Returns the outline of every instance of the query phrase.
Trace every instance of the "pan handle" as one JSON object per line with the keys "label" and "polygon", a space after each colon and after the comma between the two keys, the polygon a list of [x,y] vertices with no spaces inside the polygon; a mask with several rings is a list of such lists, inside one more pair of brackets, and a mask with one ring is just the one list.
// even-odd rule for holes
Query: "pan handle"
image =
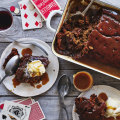
{"label": "pan handle", "polygon": [[55,29],[51,27],[50,23],[53,16],[57,14],[58,14],[62,15],[63,11],[59,10],[55,10],[51,12],[48,17],[46,21],[46,27],[53,32],[57,32],[56,31]]}

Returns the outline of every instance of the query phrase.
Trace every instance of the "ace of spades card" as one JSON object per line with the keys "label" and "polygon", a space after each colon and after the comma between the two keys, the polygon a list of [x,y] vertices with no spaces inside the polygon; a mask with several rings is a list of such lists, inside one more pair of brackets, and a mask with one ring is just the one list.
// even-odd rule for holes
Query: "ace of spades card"
{"label": "ace of spades card", "polygon": [[2,111],[0,114],[0,120],[20,120],[20,119],[16,117],[12,114],[6,111]]}
{"label": "ace of spades card", "polygon": [[31,107],[26,105],[19,104],[11,101],[7,101],[4,103],[4,107],[3,110],[8,112],[12,114],[21,120],[28,120],[29,118],[30,113],[31,109]]}

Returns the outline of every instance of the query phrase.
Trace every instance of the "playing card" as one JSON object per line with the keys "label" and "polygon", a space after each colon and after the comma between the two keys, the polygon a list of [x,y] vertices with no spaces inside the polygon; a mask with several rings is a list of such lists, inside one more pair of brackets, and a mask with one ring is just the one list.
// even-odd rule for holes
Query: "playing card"
{"label": "playing card", "polygon": [[[23,98],[25,99],[20,99],[14,100],[11,102],[19,103],[25,105],[29,105],[35,102],[35,100],[31,98],[26,98],[28,99]],[[3,109],[4,105],[4,103],[0,103],[0,109]]]}
{"label": "playing card", "polygon": [[17,117],[21,120],[28,120],[29,119],[29,115],[31,110],[31,106],[25,105],[24,105],[10,101],[5,101],[3,110],[11,113]]}
{"label": "playing card", "polygon": [[11,120],[10,116],[6,113],[5,112],[1,112],[0,115],[0,120]]}
{"label": "playing card", "polygon": [[42,22],[41,17],[39,13],[35,8],[34,6],[34,9],[32,3],[28,0],[22,0],[24,1],[20,1],[19,4],[21,12],[22,26],[24,31],[25,30],[39,28],[43,27],[42,26]]}
{"label": "playing card", "polygon": [[39,12],[45,20],[47,19],[51,11],[56,10],[60,10],[61,9],[59,5],[56,0],[30,0],[33,4],[35,7]]}
{"label": "playing card", "polygon": [[33,102],[34,101],[30,98],[28,98],[24,100],[19,102],[19,104],[28,105],[32,104]]}
{"label": "playing card", "polygon": [[29,118],[29,120],[40,120],[45,119],[45,116],[38,102],[36,102],[30,105],[31,106],[31,110]]}
{"label": "playing card", "polygon": [[4,103],[0,103],[0,109],[3,109],[4,105]]}
{"label": "playing card", "polygon": [[12,101],[14,102],[18,103],[16,102],[20,102],[26,99],[17,99]]}
{"label": "playing card", "polygon": [[[20,102],[27,99],[16,99],[18,100],[13,100],[13,102],[18,103],[16,102]],[[4,101],[3,103],[0,103],[0,109],[3,109],[4,105]]]}
{"label": "playing card", "polygon": [[0,114],[0,120],[21,120],[12,114],[6,111],[2,111]]}

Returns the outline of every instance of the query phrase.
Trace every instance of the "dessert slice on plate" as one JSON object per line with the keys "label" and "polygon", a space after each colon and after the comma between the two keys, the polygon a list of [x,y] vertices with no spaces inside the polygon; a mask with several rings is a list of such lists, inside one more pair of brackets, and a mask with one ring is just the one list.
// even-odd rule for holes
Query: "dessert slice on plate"
{"label": "dessert slice on plate", "polygon": [[93,86],[93,88],[86,92],[81,93],[75,100],[75,105],[73,107],[73,113],[72,111],[73,120],[105,120],[120,120],[120,91],[116,89],[109,86],[101,85],[97,85],[99,86]]}
{"label": "dessert slice on plate", "polygon": [[34,45],[29,44],[25,44],[17,42],[14,42],[9,45],[3,52],[0,61],[0,76],[2,79],[5,73],[4,69],[8,61],[16,54],[20,56],[20,62],[17,70],[15,74],[15,75],[7,77],[3,82],[3,83],[7,89],[14,93],[18,95],[27,97],[30,96],[35,96],[41,94],[45,92],[51,88],[55,82],[58,74],[59,66],[57,57],[53,54],[50,47],[44,42],[43,41],[31,38],[22,38],[24,39],[20,39],[20,41],[25,41],[29,42],[30,41],[34,41],[41,45],[47,52],[48,54],[48,56],[40,49]]}
{"label": "dessert slice on plate", "polygon": [[[35,84],[40,83],[41,80],[42,82],[42,79],[45,75],[46,77],[47,72],[46,74],[46,69],[49,63],[49,61],[47,57],[41,56],[34,56],[30,55],[33,53],[31,51],[29,54],[28,50],[30,50],[30,48],[28,49],[27,47],[27,52],[23,54],[23,55],[20,59],[19,65],[17,70],[15,74],[15,78],[13,80],[14,87],[15,87],[21,83],[29,83],[33,86],[35,86]],[[3,63],[3,67],[4,69],[7,63],[11,58],[17,54],[18,56],[19,54],[19,53],[17,49],[15,48],[13,48],[11,52],[7,57],[5,60],[4,65]],[[47,82],[49,81],[49,77],[47,81]],[[25,50],[24,48],[22,51]]]}

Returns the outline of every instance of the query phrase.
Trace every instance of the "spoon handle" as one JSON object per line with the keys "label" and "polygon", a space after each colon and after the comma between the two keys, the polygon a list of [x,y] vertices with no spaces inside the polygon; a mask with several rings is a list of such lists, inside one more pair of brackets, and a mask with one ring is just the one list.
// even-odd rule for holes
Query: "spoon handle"
{"label": "spoon handle", "polygon": [[0,85],[3,81],[8,75],[5,75],[0,82]]}
{"label": "spoon handle", "polygon": [[68,112],[66,108],[66,106],[64,106],[64,110],[65,110],[67,116],[67,120],[69,120]]}
{"label": "spoon handle", "polygon": [[63,106],[60,107],[59,120],[63,120],[63,111],[62,110],[64,109],[66,113],[67,116],[67,120],[69,120],[69,117],[68,112],[65,105],[64,104],[64,108]]}
{"label": "spoon handle", "polygon": [[63,110],[64,109],[66,113],[67,117],[67,120],[69,120],[69,117],[68,112],[64,103],[64,97],[60,97],[62,96],[58,97],[60,98],[60,107],[59,120],[64,120],[62,119],[63,113],[62,109]]}

